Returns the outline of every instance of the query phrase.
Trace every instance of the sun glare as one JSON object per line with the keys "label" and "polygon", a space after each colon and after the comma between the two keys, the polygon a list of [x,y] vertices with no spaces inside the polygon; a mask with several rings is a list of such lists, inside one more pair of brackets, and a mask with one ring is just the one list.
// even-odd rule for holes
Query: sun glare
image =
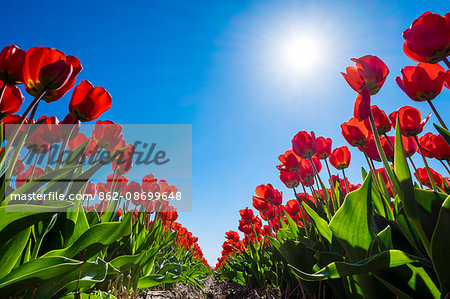
{"label": "sun glare", "polygon": [[278,53],[279,61],[276,61],[284,71],[294,74],[301,72],[311,72],[319,61],[320,53],[320,47],[318,41],[312,37],[299,35],[299,36],[286,37],[286,40],[280,40],[278,46],[279,46]]}

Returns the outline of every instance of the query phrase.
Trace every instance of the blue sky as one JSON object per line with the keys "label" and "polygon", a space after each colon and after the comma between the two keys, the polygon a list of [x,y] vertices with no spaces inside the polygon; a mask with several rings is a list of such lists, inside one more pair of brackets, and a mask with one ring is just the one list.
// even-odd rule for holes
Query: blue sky
{"label": "blue sky", "polygon": [[[124,124],[193,124],[193,212],[180,214],[179,220],[196,235],[207,259],[213,266],[219,256],[225,232],[231,229],[237,230],[238,210],[250,205],[256,185],[270,182],[285,193],[284,201],[291,199],[291,194],[278,179],[277,157],[290,147],[292,137],[300,130],[314,130],[316,134],[332,138],[335,146],[347,145],[340,132],[339,124],[351,118],[355,94],[339,74],[351,63],[350,58],[370,54],[379,56],[389,67],[391,72],[383,88],[372,100],[388,113],[404,105],[413,106],[428,114],[430,110],[426,104],[413,102],[396,86],[395,79],[402,67],[416,64],[402,53],[402,33],[419,15],[428,10],[442,15],[447,12],[442,1],[313,1],[135,1],[131,4],[117,1],[79,1],[75,3],[50,1],[8,2],[7,13],[3,14],[3,28],[0,40],[2,46],[14,43],[24,49],[35,46],[49,46],[78,57],[84,67],[77,80],[88,79],[95,85],[104,86],[113,96],[113,107],[100,118]],[[280,65],[280,58],[273,50],[279,38],[294,28],[294,33],[305,34],[318,41],[320,58],[294,77]],[[67,111],[70,94],[57,102],[40,105],[38,115],[51,114],[63,118]],[[360,165],[365,165],[358,151],[352,150],[353,158],[348,174],[353,183],[360,182]],[[439,111],[449,111],[448,89],[434,102]],[[433,130],[430,122],[425,130]],[[438,122],[433,115],[432,122]]]}

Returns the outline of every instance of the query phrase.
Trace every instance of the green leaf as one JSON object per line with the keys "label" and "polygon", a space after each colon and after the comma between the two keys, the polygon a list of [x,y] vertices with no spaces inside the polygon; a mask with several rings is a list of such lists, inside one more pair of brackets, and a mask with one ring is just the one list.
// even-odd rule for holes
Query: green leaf
{"label": "green leaf", "polygon": [[132,230],[131,221],[132,213],[127,213],[122,221],[123,222],[101,223],[93,226],[85,232],[70,246],[66,248],[51,251],[45,254],[46,257],[53,256],[64,256],[70,258],[78,257],[83,260],[87,260],[114,242],[118,241],[125,236],[130,235]]}
{"label": "green leaf", "polygon": [[446,129],[436,124],[433,124],[435,128],[439,131],[440,135],[444,138],[446,142],[450,145],[450,132]]}
{"label": "green leaf", "polygon": [[329,225],[330,230],[344,247],[347,255],[351,261],[357,261],[366,258],[374,237],[374,233],[372,227],[373,218],[372,217],[372,197],[371,199],[372,179],[371,174],[368,174],[361,188],[348,194],[343,204],[333,217]]}
{"label": "green leaf", "polygon": [[12,205],[0,207],[0,244],[5,244],[9,239],[13,237],[19,232],[37,223],[42,220],[52,217],[56,212],[65,210],[73,204],[70,202],[62,201],[64,202],[57,202],[59,207],[57,208],[50,206],[26,205],[27,212],[20,212],[25,208],[21,205]]}
{"label": "green leaf", "polygon": [[444,202],[441,208],[437,222],[431,241],[431,258],[437,275],[439,279],[442,294],[450,293],[450,261],[449,257],[450,241],[450,195]]}
{"label": "green leaf", "polygon": [[62,257],[40,257],[42,258],[35,259],[15,269],[9,274],[0,280],[0,294],[4,296],[16,294],[28,289],[33,288],[44,281],[51,279],[55,279],[60,276],[68,272],[79,268],[82,264],[82,262]]}
{"label": "green leaf", "polygon": [[398,250],[388,250],[366,259],[354,263],[340,262],[334,262],[319,270],[312,274],[306,273],[293,266],[291,266],[297,275],[306,280],[313,281],[332,279],[361,274],[388,269],[412,263],[420,263],[429,266],[428,260],[408,254]]}
{"label": "green leaf", "polygon": [[322,218],[311,208],[306,204],[304,202],[300,202],[305,210],[314,222],[315,225],[317,229],[321,236],[325,238],[331,245],[332,242],[332,232],[328,225],[327,221]]}
{"label": "green leaf", "polygon": [[417,218],[416,204],[414,194],[414,187],[412,181],[411,174],[409,170],[404,152],[398,118],[397,121],[395,140],[394,161],[395,169],[395,174],[397,177],[402,190],[402,193],[399,192],[399,196],[403,203],[404,209],[408,217],[413,218]]}
{"label": "green leaf", "polygon": [[30,227],[26,229],[19,232],[12,238],[8,242],[3,244],[0,248],[0,265],[2,265],[0,268],[0,278],[2,278],[11,272],[11,271],[21,256],[23,251],[25,248],[28,242],[31,230]]}

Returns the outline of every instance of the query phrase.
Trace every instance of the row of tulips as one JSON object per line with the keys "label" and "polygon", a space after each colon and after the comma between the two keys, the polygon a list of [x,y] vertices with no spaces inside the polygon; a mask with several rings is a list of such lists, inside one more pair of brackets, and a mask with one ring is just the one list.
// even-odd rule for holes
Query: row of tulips
{"label": "row of tulips", "polygon": [[[90,136],[80,132],[80,123],[94,121],[111,107],[111,96],[103,87],[95,87],[85,79],[73,89],[68,108],[69,112],[61,122],[54,116],[40,116],[35,121],[37,107],[42,100],[48,103],[59,100],[75,85],[75,81],[82,68],[80,61],[57,50],[44,47],[36,47],[25,51],[12,44],[0,52],[0,116],[2,141],[0,174],[2,179],[0,203],[0,297],[55,298],[80,298],[84,296],[107,296],[137,294],[139,289],[160,286],[170,287],[172,283],[183,282],[202,287],[201,280],[211,272],[194,235],[176,221],[178,217],[176,209],[160,198],[150,201],[141,194],[177,194],[177,188],[149,174],[140,181],[129,181],[126,176],[133,168],[134,146],[125,140],[122,126],[111,121],[97,120]],[[33,194],[50,195],[56,193],[67,199],[69,194],[87,196],[84,200],[46,201],[27,200],[26,205],[13,202],[14,196]],[[105,182],[94,183],[92,177],[101,169],[110,165],[112,169]],[[25,100],[19,85],[23,83],[24,91],[35,98],[21,114],[17,114]],[[133,194],[124,201],[107,201],[108,194]],[[41,161],[47,161],[45,167],[39,167]]]}
{"label": "row of tulips", "polygon": [[[227,231],[221,255],[215,268],[215,276],[232,280],[245,285],[280,288],[285,297],[320,298],[447,298],[450,294],[450,266],[447,251],[450,245],[450,132],[432,102],[446,87],[450,88],[450,71],[446,71],[439,63],[443,61],[450,70],[450,12],[443,16],[427,12],[414,21],[409,29],[403,33],[405,54],[420,64],[401,69],[402,77],[395,78],[399,86],[414,102],[427,101],[440,124],[435,124],[436,134],[429,132],[419,137],[432,114],[423,119],[419,110],[406,105],[388,115],[376,105],[371,105],[371,98],[380,91],[390,71],[382,59],[369,55],[352,60],[356,65],[348,68],[342,77],[357,92],[352,119],[341,124],[342,134],[351,147],[357,148],[367,161],[366,170],[362,167],[363,184],[350,184],[344,171],[350,166],[351,155],[347,145],[332,149],[331,138],[318,137],[312,132],[301,131],[292,138],[292,148],[279,157],[280,179],[294,195],[283,205],[283,194],[270,184],[257,186],[253,199],[253,207],[259,215],[249,208],[240,210],[239,230],[244,234],[243,240],[237,231]],[[423,167],[418,169],[411,158],[417,154]],[[441,173],[431,168],[431,163],[442,166],[445,172]],[[383,167],[377,169],[376,162],[382,162]],[[387,135],[395,127],[393,136]],[[338,172],[336,176],[329,164]],[[326,172],[321,172],[324,164]]]}

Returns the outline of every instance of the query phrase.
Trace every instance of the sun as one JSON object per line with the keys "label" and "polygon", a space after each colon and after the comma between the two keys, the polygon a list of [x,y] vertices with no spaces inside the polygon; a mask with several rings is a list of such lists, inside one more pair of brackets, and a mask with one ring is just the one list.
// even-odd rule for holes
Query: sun
{"label": "sun", "polygon": [[276,50],[278,59],[277,63],[282,70],[291,74],[297,74],[307,72],[307,73],[312,72],[319,61],[321,53],[321,48],[318,40],[311,36],[299,34],[296,36],[292,35],[284,38],[278,41]]}

